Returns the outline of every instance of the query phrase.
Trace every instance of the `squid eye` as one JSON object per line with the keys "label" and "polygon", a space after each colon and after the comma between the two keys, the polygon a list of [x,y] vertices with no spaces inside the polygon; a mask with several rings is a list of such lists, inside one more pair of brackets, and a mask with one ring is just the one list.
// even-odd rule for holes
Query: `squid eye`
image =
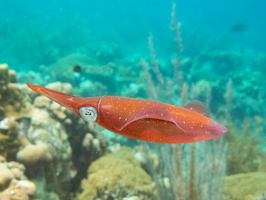
{"label": "squid eye", "polygon": [[85,121],[91,122],[95,122],[97,118],[97,110],[96,112],[95,108],[91,107],[81,107],[79,110],[79,112],[82,117]]}

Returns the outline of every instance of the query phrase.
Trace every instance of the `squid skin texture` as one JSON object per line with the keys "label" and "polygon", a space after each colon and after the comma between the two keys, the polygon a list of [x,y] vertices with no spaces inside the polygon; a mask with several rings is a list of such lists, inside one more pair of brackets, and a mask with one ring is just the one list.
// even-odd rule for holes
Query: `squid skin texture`
{"label": "squid skin texture", "polygon": [[95,122],[106,129],[118,134],[135,139],[160,143],[187,143],[203,141],[221,137],[227,130],[224,126],[207,117],[204,109],[201,105],[197,104],[184,108],[176,106],[153,101],[132,98],[112,96],[94,97],[83,98],[63,93],[40,86],[27,83],[27,86],[33,90],[66,107],[80,117],[79,109],[85,106],[92,107],[96,110],[98,115]]}

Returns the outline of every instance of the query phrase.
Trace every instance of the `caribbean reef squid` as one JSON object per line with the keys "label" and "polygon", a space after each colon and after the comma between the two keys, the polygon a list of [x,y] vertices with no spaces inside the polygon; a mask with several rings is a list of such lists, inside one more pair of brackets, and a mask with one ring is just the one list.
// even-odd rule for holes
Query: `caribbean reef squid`
{"label": "caribbean reef squid", "polygon": [[128,137],[151,142],[164,143],[187,143],[203,141],[221,137],[227,130],[224,126],[216,122],[209,118],[208,113],[204,105],[199,101],[193,101],[184,108],[154,101],[133,98],[113,96],[90,97],[86,98],[79,97],[63,93],[40,86],[27,83],[28,87],[37,92],[60,104],[88,122],[94,122],[106,129],[112,132]]}

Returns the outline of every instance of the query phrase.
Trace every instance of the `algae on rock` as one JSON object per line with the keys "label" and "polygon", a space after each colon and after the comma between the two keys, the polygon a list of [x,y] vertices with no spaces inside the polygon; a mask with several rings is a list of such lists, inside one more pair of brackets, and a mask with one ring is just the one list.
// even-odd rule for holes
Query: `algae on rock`
{"label": "algae on rock", "polygon": [[264,172],[250,172],[248,173],[244,173],[227,176],[225,180],[224,189],[224,200],[251,200],[260,199],[259,197],[264,193],[266,192],[266,173]]}
{"label": "algae on rock", "polygon": [[100,158],[91,164],[88,170],[88,178],[82,181],[82,186],[83,192],[78,195],[77,199],[81,200],[106,199],[112,198],[113,199],[122,199],[123,197],[127,197],[135,195],[141,197],[142,200],[155,199],[154,189],[154,185],[150,176],[142,169],[140,164],[134,157],[134,152],[129,148],[124,148],[114,153],[109,154]]}

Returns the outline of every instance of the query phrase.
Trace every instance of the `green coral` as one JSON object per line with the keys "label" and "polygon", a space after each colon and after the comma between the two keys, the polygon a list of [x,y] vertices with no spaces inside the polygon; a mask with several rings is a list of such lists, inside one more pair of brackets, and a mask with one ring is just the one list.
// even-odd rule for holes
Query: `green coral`
{"label": "green coral", "polygon": [[225,181],[224,190],[225,192],[224,196],[224,200],[254,200],[261,196],[263,192],[266,192],[266,173],[264,172],[248,172],[250,173],[245,173],[233,175],[226,177]]}
{"label": "green coral", "polygon": [[153,191],[153,183],[150,176],[141,168],[140,164],[134,157],[134,152],[130,149],[124,147],[119,151],[102,157],[96,161],[89,167],[88,174],[88,178],[83,180],[82,183],[83,192],[79,195],[77,199],[82,200],[104,199],[108,199],[112,197],[112,199],[122,199],[122,197],[127,197],[127,195],[134,195],[141,196],[141,199],[155,199]]}

